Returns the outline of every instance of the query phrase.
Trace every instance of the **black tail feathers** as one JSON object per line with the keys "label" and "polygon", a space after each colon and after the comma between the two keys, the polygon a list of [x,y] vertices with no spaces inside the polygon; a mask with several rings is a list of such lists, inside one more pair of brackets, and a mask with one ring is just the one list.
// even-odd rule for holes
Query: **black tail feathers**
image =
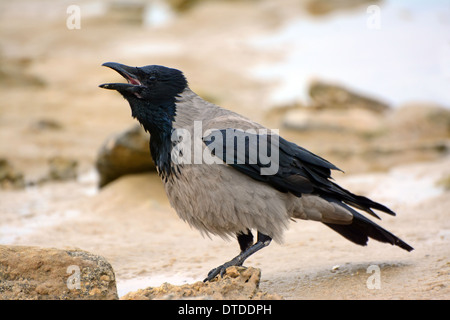
{"label": "black tail feathers", "polygon": [[362,215],[355,210],[340,202],[340,205],[344,206],[347,210],[351,211],[354,217],[352,223],[348,225],[343,225],[324,223],[329,227],[340,234],[347,239],[359,245],[367,246],[368,239],[371,238],[381,242],[388,243],[398,246],[403,249],[409,251],[413,251],[412,247],[396,236]]}

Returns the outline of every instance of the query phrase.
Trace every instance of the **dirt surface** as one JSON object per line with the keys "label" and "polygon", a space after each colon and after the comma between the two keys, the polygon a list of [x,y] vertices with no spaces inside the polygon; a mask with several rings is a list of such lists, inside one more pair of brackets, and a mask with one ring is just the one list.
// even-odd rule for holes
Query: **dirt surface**
{"label": "dirt surface", "polygon": [[281,296],[267,293],[260,290],[260,283],[261,271],[255,268],[237,267],[233,266],[228,268],[222,278],[217,277],[208,282],[198,281],[192,284],[176,285],[165,283],[159,287],[155,288],[150,287],[126,294],[120,299],[128,300],[179,299],[190,299],[239,300],[281,300]]}
{"label": "dirt surface", "polygon": [[[449,281],[450,277],[450,232],[449,217],[450,193],[434,185],[441,177],[450,175],[450,158],[436,162],[411,165],[397,168],[388,173],[355,175],[336,178],[343,185],[385,203],[398,213],[397,217],[384,216],[381,224],[416,248],[410,254],[396,247],[371,241],[367,247],[356,246],[321,224],[307,221],[292,223],[282,245],[274,244],[248,259],[246,265],[260,268],[262,272],[261,290],[289,299],[450,299]],[[210,269],[221,264],[238,253],[238,243],[225,241],[219,238],[206,239],[183,223],[169,206],[159,178],[153,174],[122,177],[94,196],[86,196],[79,186],[74,182],[48,184],[36,190],[2,192],[2,240],[11,244],[42,246],[75,247],[102,255],[110,262],[115,270],[119,295],[164,283],[183,284],[202,280]],[[380,289],[368,289],[367,284],[372,273],[367,273],[368,268],[374,265],[379,268]]]}
{"label": "dirt surface", "polygon": [[[0,95],[0,157],[7,159],[26,179],[28,188],[15,190],[0,190],[0,243],[5,244],[78,248],[104,256],[114,268],[120,297],[131,291],[168,282],[174,284],[192,283],[203,279],[208,271],[238,254],[238,244],[217,238],[206,239],[181,221],[170,207],[159,179],[154,173],[122,177],[101,190],[97,189],[98,179],[93,168],[98,150],[107,137],[135,123],[125,102],[117,95],[98,89],[100,83],[114,81],[118,76],[100,65],[107,61],[117,61],[131,65],[162,64],[183,69],[193,89],[214,102],[237,111],[272,128],[279,125],[278,119],[261,111],[270,108],[267,97],[272,84],[249,77],[243,69],[262,61],[275,62],[279,54],[260,50],[247,44],[246,39],[272,30],[301,12],[300,6],[276,6],[272,1],[260,1],[256,10],[252,1],[236,2],[211,1],[181,14],[167,27],[152,29],[127,20],[126,15],[98,14],[93,4],[84,13],[80,30],[69,30],[66,26],[66,5],[49,1],[0,2]],[[406,159],[399,153],[389,159],[389,168],[384,167],[382,172],[367,172],[367,165],[354,157],[344,158],[330,152],[329,158],[348,173],[335,173],[335,180],[345,187],[384,203],[398,213],[398,217],[382,216],[381,225],[413,246],[412,253],[370,240],[368,247],[355,246],[322,224],[305,221],[292,222],[283,245],[273,244],[249,259],[245,264],[262,269],[261,290],[290,299],[450,299],[450,192],[437,182],[450,175],[450,159],[446,157],[426,157],[417,150]],[[300,134],[286,130],[284,136],[319,154],[329,146],[345,143],[357,148],[362,139],[333,133]],[[58,156],[74,159],[78,162],[78,179],[67,181],[32,185],[48,172],[49,159]]]}

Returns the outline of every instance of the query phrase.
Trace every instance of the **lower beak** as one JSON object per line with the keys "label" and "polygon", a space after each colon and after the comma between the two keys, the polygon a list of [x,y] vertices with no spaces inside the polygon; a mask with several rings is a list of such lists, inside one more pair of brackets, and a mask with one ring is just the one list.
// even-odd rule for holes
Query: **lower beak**
{"label": "lower beak", "polygon": [[101,88],[113,90],[122,91],[129,91],[136,86],[131,84],[125,83],[105,83],[98,86]]}
{"label": "lower beak", "polygon": [[101,65],[111,68],[116,71],[124,77],[129,83],[110,83],[102,84],[98,87],[102,88],[120,91],[126,91],[133,92],[141,86],[141,84],[137,77],[136,73],[138,68],[128,66],[121,64],[113,62],[108,62]]}

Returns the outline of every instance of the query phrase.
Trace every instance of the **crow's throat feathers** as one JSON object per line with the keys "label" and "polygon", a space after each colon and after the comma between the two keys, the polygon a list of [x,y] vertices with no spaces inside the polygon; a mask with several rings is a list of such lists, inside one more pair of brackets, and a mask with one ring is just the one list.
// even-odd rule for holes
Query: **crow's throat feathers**
{"label": "crow's throat feathers", "polygon": [[167,176],[171,174],[171,155],[172,143],[171,138],[173,127],[173,123],[176,113],[176,105],[174,101],[156,104],[146,101],[146,107],[138,107],[135,105],[130,104],[132,111],[132,116],[138,120],[144,128],[144,129],[150,133],[150,152],[160,175]]}

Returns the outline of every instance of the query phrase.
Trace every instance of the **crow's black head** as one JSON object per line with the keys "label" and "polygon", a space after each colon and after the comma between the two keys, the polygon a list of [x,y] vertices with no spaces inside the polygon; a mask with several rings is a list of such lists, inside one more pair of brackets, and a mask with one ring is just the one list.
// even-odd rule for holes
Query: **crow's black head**
{"label": "crow's black head", "polygon": [[141,67],[132,67],[117,63],[111,62],[102,64],[116,71],[124,77],[128,83],[108,83],[100,85],[101,88],[109,89],[118,91],[129,103],[132,111],[132,116],[138,120],[151,135],[151,141],[150,145],[152,156],[156,163],[162,166],[167,162],[168,156],[170,156],[170,137],[172,129],[172,123],[176,114],[176,99],[187,87],[187,82],[182,72],[179,70],[157,65],[152,65]]}
{"label": "crow's black head", "polygon": [[182,72],[176,69],[166,67],[157,65],[152,65],[141,67],[132,67],[117,63],[110,62],[102,64],[116,71],[124,77],[128,82],[127,84],[123,83],[109,83],[100,85],[101,88],[116,90],[120,92],[128,101],[133,102],[139,100],[143,100],[152,102],[156,104],[162,102],[173,99],[187,87],[187,82]]}
{"label": "crow's black head", "polygon": [[132,116],[138,119],[147,131],[154,133],[159,130],[167,130],[167,126],[171,127],[171,123],[175,114],[175,103],[177,98],[187,86],[187,82],[182,72],[176,69],[166,67],[157,65],[152,65],[141,67],[132,67],[117,63],[111,62],[102,64],[116,71],[124,77],[128,83],[108,83],[100,85],[101,88],[116,90],[128,101],[132,110]]}

